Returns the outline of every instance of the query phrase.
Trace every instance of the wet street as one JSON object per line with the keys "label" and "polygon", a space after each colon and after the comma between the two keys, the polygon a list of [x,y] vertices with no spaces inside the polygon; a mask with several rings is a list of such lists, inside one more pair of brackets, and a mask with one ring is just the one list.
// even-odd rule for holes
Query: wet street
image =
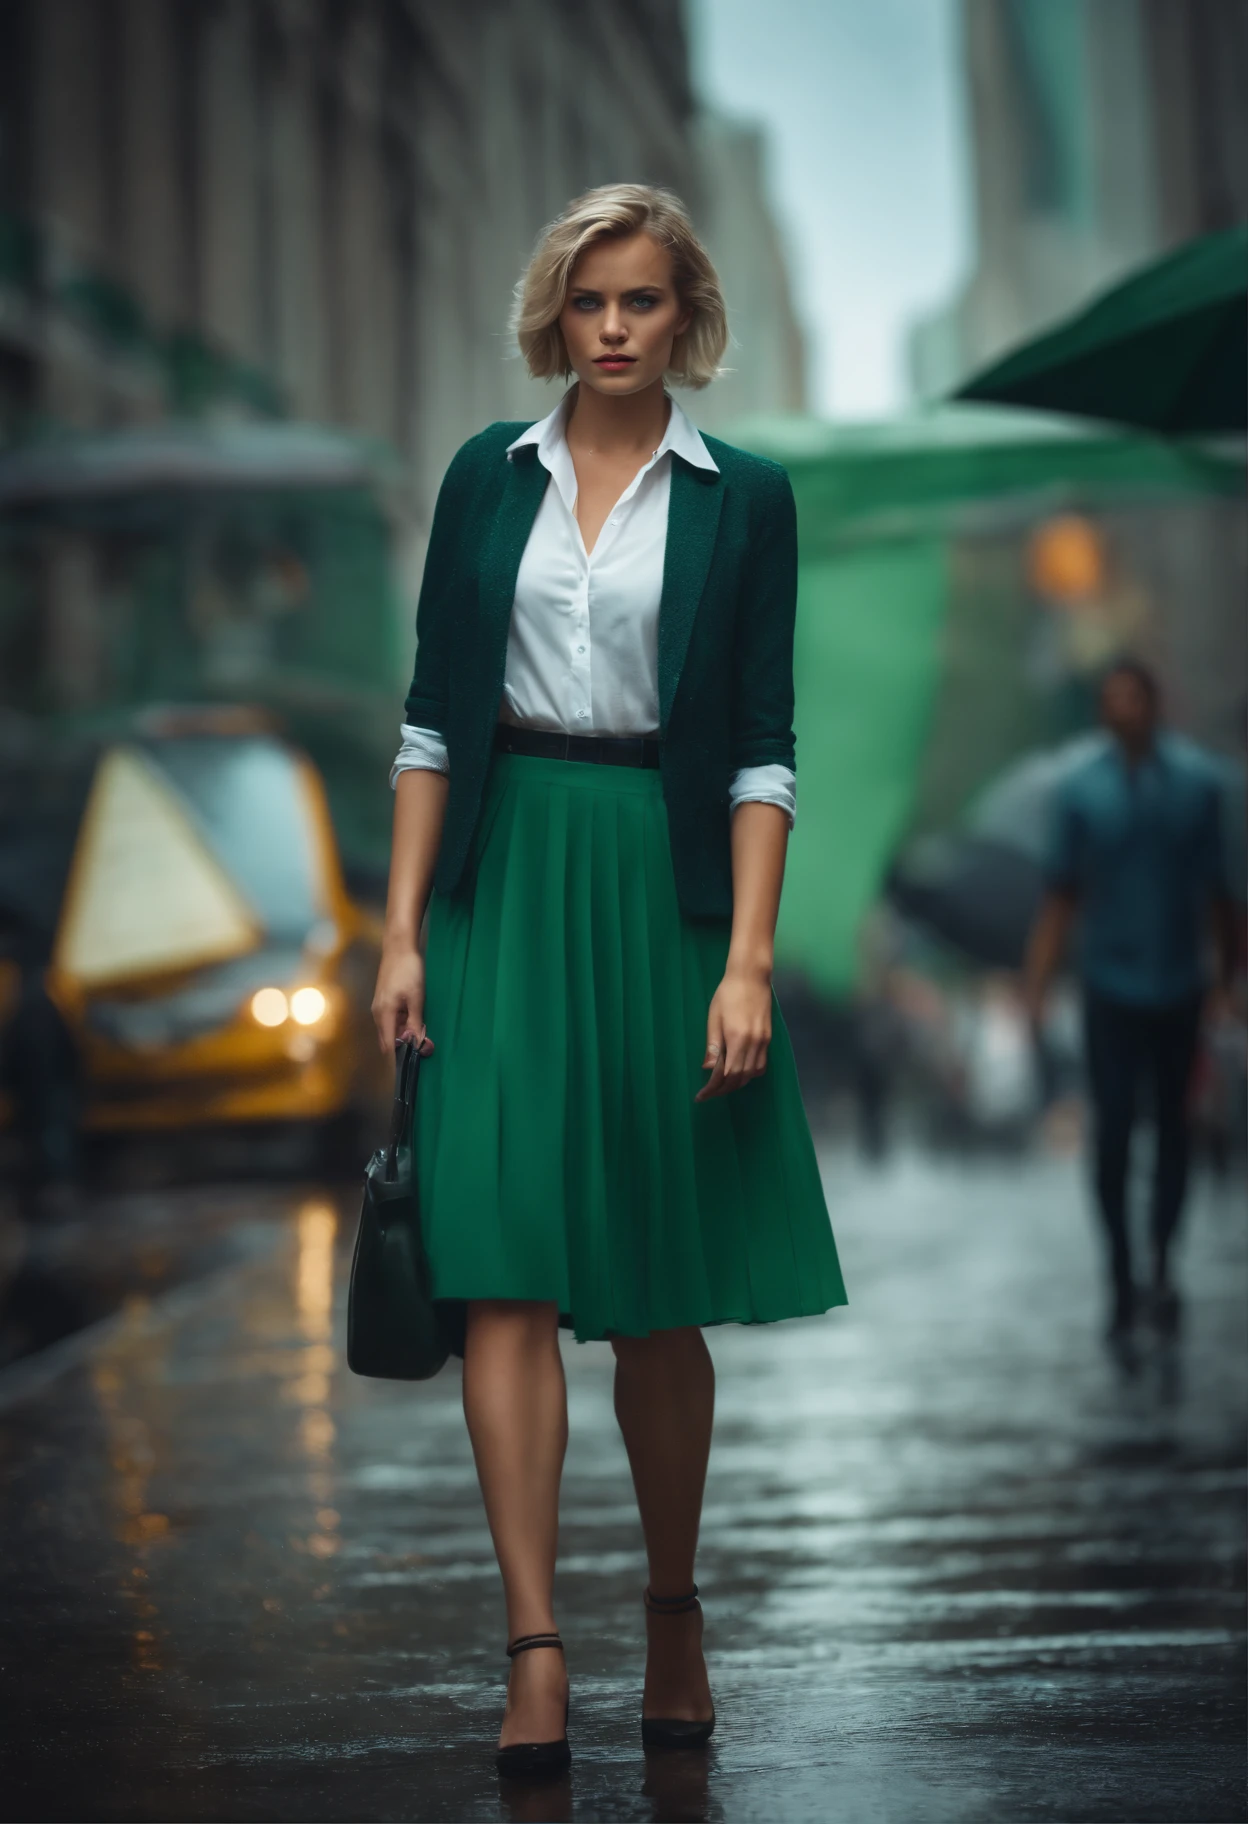
{"label": "wet street", "polygon": [[852,1304],[825,1320],[711,1333],[720,1397],[699,1572],[720,1723],[708,1755],[643,1755],[639,1741],[643,1567],[623,1450],[612,1422],[609,1350],[565,1344],[573,1426],[565,1483],[559,1607],[572,1677],[573,1774],[550,1788],[501,1790],[491,1765],[506,1670],[498,1587],[463,1430],[456,1365],[417,1388],[359,1381],[344,1368],[342,1304],[355,1198],[265,1187],[169,1196],[169,1223],[217,1222],[232,1199],[249,1243],[180,1288],[130,1300],[114,1317],[0,1374],[0,1487],[3,1506],[3,1817],[36,1819],[695,1819],[977,1824],[979,1820],[1215,1820],[1244,1818],[1243,1584],[1246,1259],[1242,1187],[1196,1186],[1179,1267],[1188,1296],[1181,1344],[1115,1363],[1100,1344],[1100,1288],[1079,1173],[1073,1161],[931,1163],[909,1155],[876,1175],[834,1149],[825,1173]]}

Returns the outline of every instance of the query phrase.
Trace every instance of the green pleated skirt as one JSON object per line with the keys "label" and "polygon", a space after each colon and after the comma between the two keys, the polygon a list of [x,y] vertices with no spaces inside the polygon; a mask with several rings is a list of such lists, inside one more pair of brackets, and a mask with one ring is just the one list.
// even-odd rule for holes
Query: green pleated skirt
{"label": "green pleated skirt", "polygon": [[464,885],[430,905],[425,1021],[436,1048],[421,1070],[414,1137],[425,1239],[438,1300],[493,1298],[552,1301],[579,1341],[730,1321],[756,1324],[823,1312],[847,1299],[787,1034],[776,1006],[767,1071],[740,1091],[698,1105],[708,1008],[727,959],[729,923],[682,917],[676,894],[659,772],[498,754],[493,760]]}

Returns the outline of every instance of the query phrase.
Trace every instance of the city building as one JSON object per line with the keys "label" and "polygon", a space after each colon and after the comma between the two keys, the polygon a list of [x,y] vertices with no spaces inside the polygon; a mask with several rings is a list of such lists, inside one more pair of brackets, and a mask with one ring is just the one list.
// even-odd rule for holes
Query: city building
{"label": "city building", "polygon": [[968,373],[1078,306],[1134,267],[1189,238],[1248,219],[1248,10],[1240,0],[962,0],[961,16],[973,193],[974,255],[969,279],[950,303],[914,326],[909,351],[913,390],[922,398],[940,397]]}
{"label": "city building", "polygon": [[413,524],[426,519],[429,491],[455,445],[484,420],[534,408],[542,399],[506,351],[504,331],[510,286],[538,228],[576,191],[619,174],[696,189],[680,0],[654,0],[622,11],[607,0],[466,0],[456,7],[402,0],[11,0],[0,11],[0,413],[9,432],[46,424],[102,429],[172,412],[282,415],[331,423],[388,442],[408,467]]}
{"label": "city building", "polygon": [[718,381],[704,392],[685,396],[684,403],[701,427],[716,433],[753,413],[805,412],[807,399],[805,339],[796,315],[785,248],[767,193],[766,138],[755,125],[706,112],[695,117],[693,139],[698,164],[699,224],[720,277],[728,307],[732,340]]}

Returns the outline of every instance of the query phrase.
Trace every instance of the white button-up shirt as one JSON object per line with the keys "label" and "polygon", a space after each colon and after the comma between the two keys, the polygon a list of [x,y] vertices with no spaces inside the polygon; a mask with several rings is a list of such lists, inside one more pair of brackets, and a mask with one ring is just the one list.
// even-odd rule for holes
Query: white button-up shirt
{"label": "white button-up shirt", "polygon": [[[663,439],[611,509],[592,550],[587,553],[576,516],[577,478],[565,434],[573,393],[569,392],[549,415],[516,438],[506,454],[533,443],[550,477],[518,569],[507,648],[501,719],[524,727],[570,734],[612,736],[655,734],[659,727],[657,644],[670,492],[672,451],[699,468],[718,469],[697,430],[674,399]],[[794,818],[795,776],[787,766],[772,764],[740,769],[729,786],[731,807],[748,800],[776,803]],[[409,767],[448,771],[446,746],[437,732],[402,724],[403,741],[390,780]]]}

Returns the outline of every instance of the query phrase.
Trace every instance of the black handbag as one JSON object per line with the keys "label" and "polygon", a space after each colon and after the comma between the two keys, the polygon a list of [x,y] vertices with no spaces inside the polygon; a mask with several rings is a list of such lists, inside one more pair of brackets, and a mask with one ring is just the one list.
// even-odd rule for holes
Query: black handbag
{"label": "black handbag", "polygon": [[374,1153],[366,1169],[363,1198],[348,1290],[347,1359],[349,1368],[359,1375],[406,1380],[430,1379],[443,1366],[450,1350],[449,1329],[431,1297],[431,1270],[423,1247],[411,1132],[421,1055],[410,1040],[397,1047],[395,1092],[388,1145]]}

